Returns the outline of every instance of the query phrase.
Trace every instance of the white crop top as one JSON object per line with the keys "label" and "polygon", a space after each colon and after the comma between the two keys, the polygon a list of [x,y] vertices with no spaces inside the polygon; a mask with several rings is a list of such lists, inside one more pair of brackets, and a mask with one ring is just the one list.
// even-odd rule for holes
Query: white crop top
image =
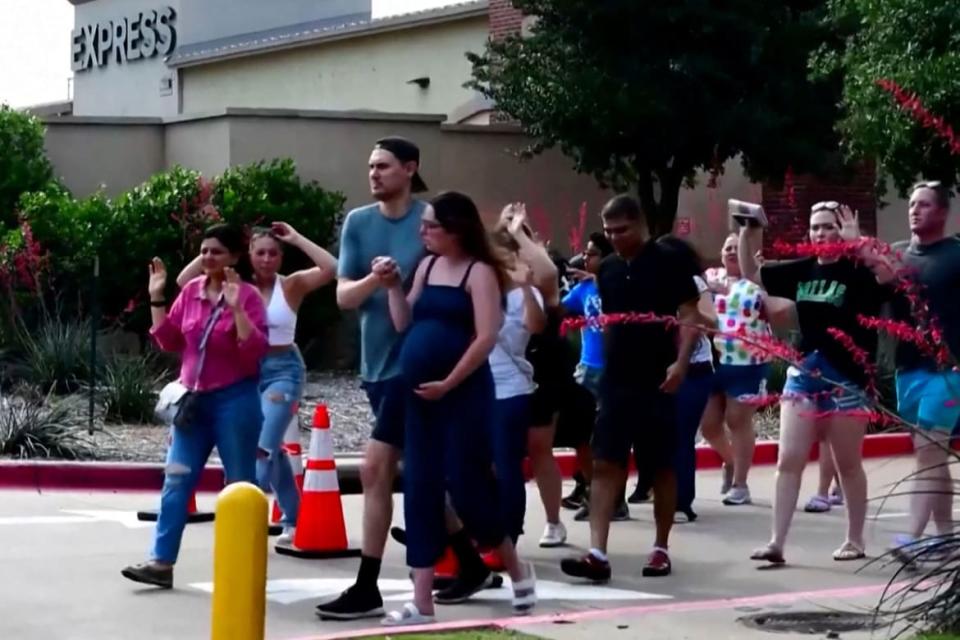
{"label": "white crop top", "polygon": [[268,341],[270,346],[286,346],[294,343],[297,321],[297,315],[290,307],[284,294],[280,276],[275,279],[273,291],[269,302],[266,308],[266,315],[268,330]]}

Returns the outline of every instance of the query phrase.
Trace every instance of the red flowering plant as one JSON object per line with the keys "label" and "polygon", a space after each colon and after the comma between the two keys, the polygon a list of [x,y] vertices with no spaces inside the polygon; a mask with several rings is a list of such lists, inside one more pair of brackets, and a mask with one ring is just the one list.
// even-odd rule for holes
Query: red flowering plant
{"label": "red flowering plant", "polygon": [[18,227],[7,233],[5,237],[0,239],[0,300],[7,332],[24,325],[24,315],[42,314],[44,317],[48,316],[46,301],[48,297],[47,285],[50,266],[50,256],[35,238],[30,223],[20,215]]}

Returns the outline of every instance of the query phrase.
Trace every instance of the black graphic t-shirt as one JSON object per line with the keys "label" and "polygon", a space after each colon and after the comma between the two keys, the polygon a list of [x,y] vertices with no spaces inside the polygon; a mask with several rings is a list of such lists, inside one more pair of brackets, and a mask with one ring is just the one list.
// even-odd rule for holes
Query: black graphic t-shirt
{"label": "black graphic t-shirt", "polygon": [[786,298],[796,302],[798,319],[802,337],[800,349],[805,355],[817,350],[842,374],[860,386],[866,383],[866,373],[841,343],[827,332],[832,327],[841,330],[852,338],[855,344],[869,353],[871,361],[875,361],[878,341],[876,331],[864,328],[857,320],[857,315],[878,316],[882,306],[890,297],[891,288],[878,283],[874,274],[869,268],[846,259],[827,264],[820,264],[815,257],[764,266],[760,273],[763,286],[770,296]]}

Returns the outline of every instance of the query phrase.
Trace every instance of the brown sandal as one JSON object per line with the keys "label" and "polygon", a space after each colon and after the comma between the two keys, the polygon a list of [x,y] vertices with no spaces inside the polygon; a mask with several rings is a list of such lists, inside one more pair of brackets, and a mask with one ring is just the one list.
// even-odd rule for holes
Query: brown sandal
{"label": "brown sandal", "polygon": [[786,563],[783,555],[782,550],[771,544],[765,546],[754,550],[750,557],[751,560],[767,562],[774,565],[781,565]]}

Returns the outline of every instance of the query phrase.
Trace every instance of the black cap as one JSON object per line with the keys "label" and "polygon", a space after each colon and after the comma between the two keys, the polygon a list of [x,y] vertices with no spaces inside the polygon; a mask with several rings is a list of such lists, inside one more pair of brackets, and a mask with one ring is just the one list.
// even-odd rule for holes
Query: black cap
{"label": "black cap", "polygon": [[411,162],[416,162],[418,166],[418,170],[412,177],[411,191],[414,193],[424,192],[428,190],[427,186],[419,174],[420,155],[420,151],[417,145],[411,141],[405,138],[397,136],[390,136],[378,140],[375,144],[375,148],[383,149],[390,152],[402,163]]}

